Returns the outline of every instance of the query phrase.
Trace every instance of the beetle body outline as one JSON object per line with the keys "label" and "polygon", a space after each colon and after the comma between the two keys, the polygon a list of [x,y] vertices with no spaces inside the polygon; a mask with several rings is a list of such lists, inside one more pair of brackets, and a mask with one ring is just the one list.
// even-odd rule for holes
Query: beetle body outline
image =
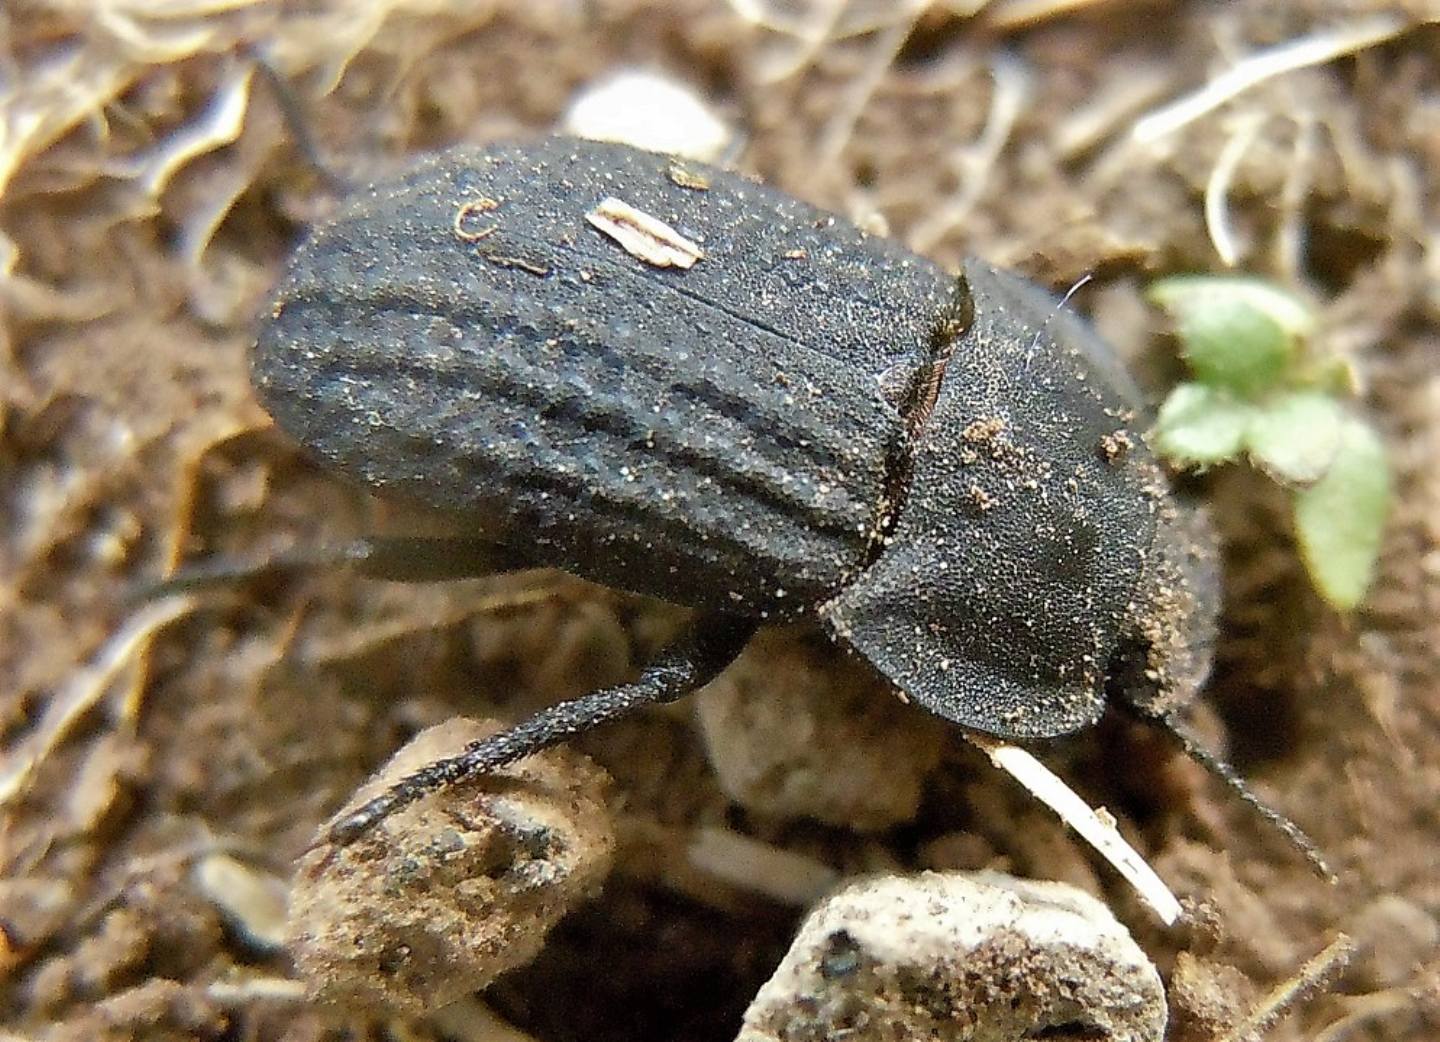
{"label": "beetle body outline", "polygon": [[[602,583],[760,622],[813,615],[915,701],[949,720],[1001,738],[1048,738],[1085,728],[1104,710],[1107,683],[1123,670],[1142,709],[1181,704],[1204,675],[1214,611],[1210,559],[1134,426],[1144,416],[1138,391],[1102,341],[1036,286],[972,260],[958,278],[895,244],[739,175],[705,167],[702,190],[673,175],[674,160],[622,146],[551,138],[532,145],[449,151],[356,196],[299,251],[254,353],[254,384],[277,423],[331,467],[374,490],[465,515],[530,558]],[[615,196],[696,241],[705,256],[688,268],[659,267],[626,251],[584,220],[593,205]],[[485,233],[457,234],[458,220],[480,208]]]}
{"label": "beetle body outline", "polygon": [[[336,471],[370,488],[471,516],[526,566],[545,565],[703,609],[686,637],[641,670],[637,680],[558,704],[413,773],[329,824],[321,839],[347,846],[398,809],[453,781],[491,771],[644,707],[676,700],[714,679],[766,622],[813,615],[909,698],[939,716],[999,738],[1050,738],[1083,729],[1114,703],[1160,726],[1334,881],[1315,844],[1191,734],[1178,715],[1208,674],[1219,600],[1215,541],[1203,513],[1174,495],[1135,426],[1144,413],[1139,393],[1108,345],[1040,288],[972,259],[956,277],[884,238],[736,174],[616,145],[554,138],[527,145],[452,149],[356,194],[298,250],[252,355],[253,384],[279,425]],[[388,539],[364,540],[329,555],[383,578],[481,575],[479,541]],[[635,391],[633,376],[687,393],[668,426],[668,482],[636,472],[637,454],[654,449],[656,432],[636,418],[665,411]],[[566,358],[559,380],[528,381],[510,367],[552,351]],[[518,404],[567,428],[546,457]],[[855,464],[791,474],[782,450]],[[759,339],[783,349],[784,364],[734,348]],[[772,516],[761,526],[749,508],[764,500]],[[776,391],[754,377],[769,364]],[[726,496],[698,495],[727,482]]]}

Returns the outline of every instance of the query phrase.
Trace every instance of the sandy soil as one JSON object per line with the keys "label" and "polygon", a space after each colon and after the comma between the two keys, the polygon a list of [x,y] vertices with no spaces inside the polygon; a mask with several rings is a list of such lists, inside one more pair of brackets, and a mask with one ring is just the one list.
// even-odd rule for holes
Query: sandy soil
{"label": "sandy soil", "polygon": [[[1043,752],[1091,801],[1105,805],[1196,914],[1190,928],[1160,930],[1117,878],[957,736],[906,723],[930,769],[920,789],[847,821],[832,792],[817,816],[781,800],[746,809],[726,799],[688,702],[576,742],[614,778],[615,866],[602,891],[560,923],[535,961],[502,977],[483,999],[500,1018],[545,1042],[733,1039],[747,1003],[780,960],[802,913],[792,887],[717,877],[690,854],[696,834],[737,834],[837,875],[884,869],[991,867],[1075,884],[1108,902],[1159,966],[1169,988],[1173,1038],[1215,1039],[1343,930],[1362,947],[1331,993],[1302,1003],[1269,1039],[1430,1039],[1440,1028],[1440,547],[1440,31],[1415,1],[852,3],[826,24],[828,4],[658,0],[249,3],[23,0],[0,13],[0,774],[0,1035],[17,1038],[506,1038],[503,1027],[471,1015],[396,1021],[307,1003],[277,926],[291,869],[322,821],[409,735],[458,714],[510,718],[625,676],[676,631],[674,610],[546,574],[425,588],[298,572],[146,605],[126,600],[136,583],[210,554],[251,560],[368,531],[443,531],[444,520],[374,501],[327,478],[272,428],[249,394],[245,352],[289,249],[336,198],[297,149],[246,50],[264,46],[312,118],[320,149],[352,177],[395,168],[422,149],[550,129],[576,90],[622,64],[654,65],[705,91],[745,138],[739,166],[949,264],[975,253],[1060,290],[1093,275],[1077,299],[1158,391],[1177,370],[1139,291],[1153,274],[1222,268],[1217,247],[1233,240],[1241,264],[1311,296],[1322,314],[1324,348],[1351,357],[1396,460],[1399,495],[1373,596],[1353,618],[1336,617],[1306,586],[1277,493],[1249,474],[1221,472],[1202,481],[1226,541],[1226,605],[1217,671],[1194,718],[1267,797],[1316,836],[1341,877],[1332,888],[1156,736],[1118,719]],[[1234,97],[1192,110],[1168,108],[1236,65],[1257,73]],[[736,13],[752,7],[779,12],[764,26]],[[814,688],[812,655],[790,661]]]}

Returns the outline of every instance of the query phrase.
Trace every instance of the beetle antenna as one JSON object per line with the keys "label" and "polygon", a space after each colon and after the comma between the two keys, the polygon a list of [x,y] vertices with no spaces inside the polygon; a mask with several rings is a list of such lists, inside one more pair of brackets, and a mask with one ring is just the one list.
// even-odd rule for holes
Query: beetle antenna
{"label": "beetle antenna", "polygon": [[1040,345],[1040,341],[1053,318],[1065,310],[1076,293],[1086,285],[1093,280],[1093,274],[1087,272],[1076,281],[1054,305],[1039,328],[1036,329],[1026,354],[1025,367],[1027,371]]}
{"label": "beetle antenna", "polygon": [[1333,885],[1339,881],[1316,844],[1300,826],[1261,799],[1230,764],[1207,749],[1190,729],[1173,713],[1143,714],[1173,737],[1187,756],[1226,786],[1288,840],[1308,861],[1320,877]]}

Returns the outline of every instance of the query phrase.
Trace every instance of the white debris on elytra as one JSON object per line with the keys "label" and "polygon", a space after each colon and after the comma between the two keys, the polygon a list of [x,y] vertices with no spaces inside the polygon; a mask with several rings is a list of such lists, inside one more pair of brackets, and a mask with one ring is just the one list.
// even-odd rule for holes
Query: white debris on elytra
{"label": "white debris on elytra", "polygon": [[631,255],[657,267],[675,267],[687,269],[706,256],[699,246],[659,219],[617,198],[608,197],[586,214],[586,220],[616,241]]}
{"label": "white debris on elytra", "polygon": [[709,162],[717,161],[731,144],[734,135],[728,126],[716,116],[694,89],[658,72],[627,68],[583,89],[573,100],[562,121],[563,132],[591,140],[619,142],[649,151]]}
{"label": "white debris on elytra", "polygon": [[1103,903],[1066,884],[1023,880],[992,872],[879,876],[849,885],[819,905],[806,920],[786,956],[747,1011],[737,1042],[844,1037],[852,1042],[913,1038],[944,1042],[999,1042],[1052,1035],[1118,1042],[1161,1042],[1168,1011],[1159,972]]}

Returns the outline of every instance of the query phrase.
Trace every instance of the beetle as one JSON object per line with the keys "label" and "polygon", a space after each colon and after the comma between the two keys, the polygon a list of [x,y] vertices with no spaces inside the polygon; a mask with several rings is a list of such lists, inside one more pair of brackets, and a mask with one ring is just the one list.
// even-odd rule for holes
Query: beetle
{"label": "beetle", "polygon": [[697,609],[690,632],[630,682],[557,705],[413,774],[329,826],[328,841],[345,845],[399,807],[462,777],[486,772],[639,708],[680,698],[721,672],[761,624],[808,618],[886,678],[903,698],[965,728],[1010,741],[1054,738],[1094,725],[1110,699],[1160,724],[1299,843],[1299,831],[1248,793],[1231,770],[1188,738],[1176,715],[1207,675],[1218,602],[1214,546],[1199,514],[1174,494],[1143,438],[1144,399],[1110,348],[1084,323],[1031,283],[972,259],[955,275],[892,242],[735,173],[614,144],[555,138],[448,151],[356,194],[297,251],[252,353],[253,386],[278,425],[331,470],[383,496],[405,497],[465,518],[478,536],[455,544],[369,539],[355,555],[371,573],[477,574],[500,551],[510,564],[548,567]]}

